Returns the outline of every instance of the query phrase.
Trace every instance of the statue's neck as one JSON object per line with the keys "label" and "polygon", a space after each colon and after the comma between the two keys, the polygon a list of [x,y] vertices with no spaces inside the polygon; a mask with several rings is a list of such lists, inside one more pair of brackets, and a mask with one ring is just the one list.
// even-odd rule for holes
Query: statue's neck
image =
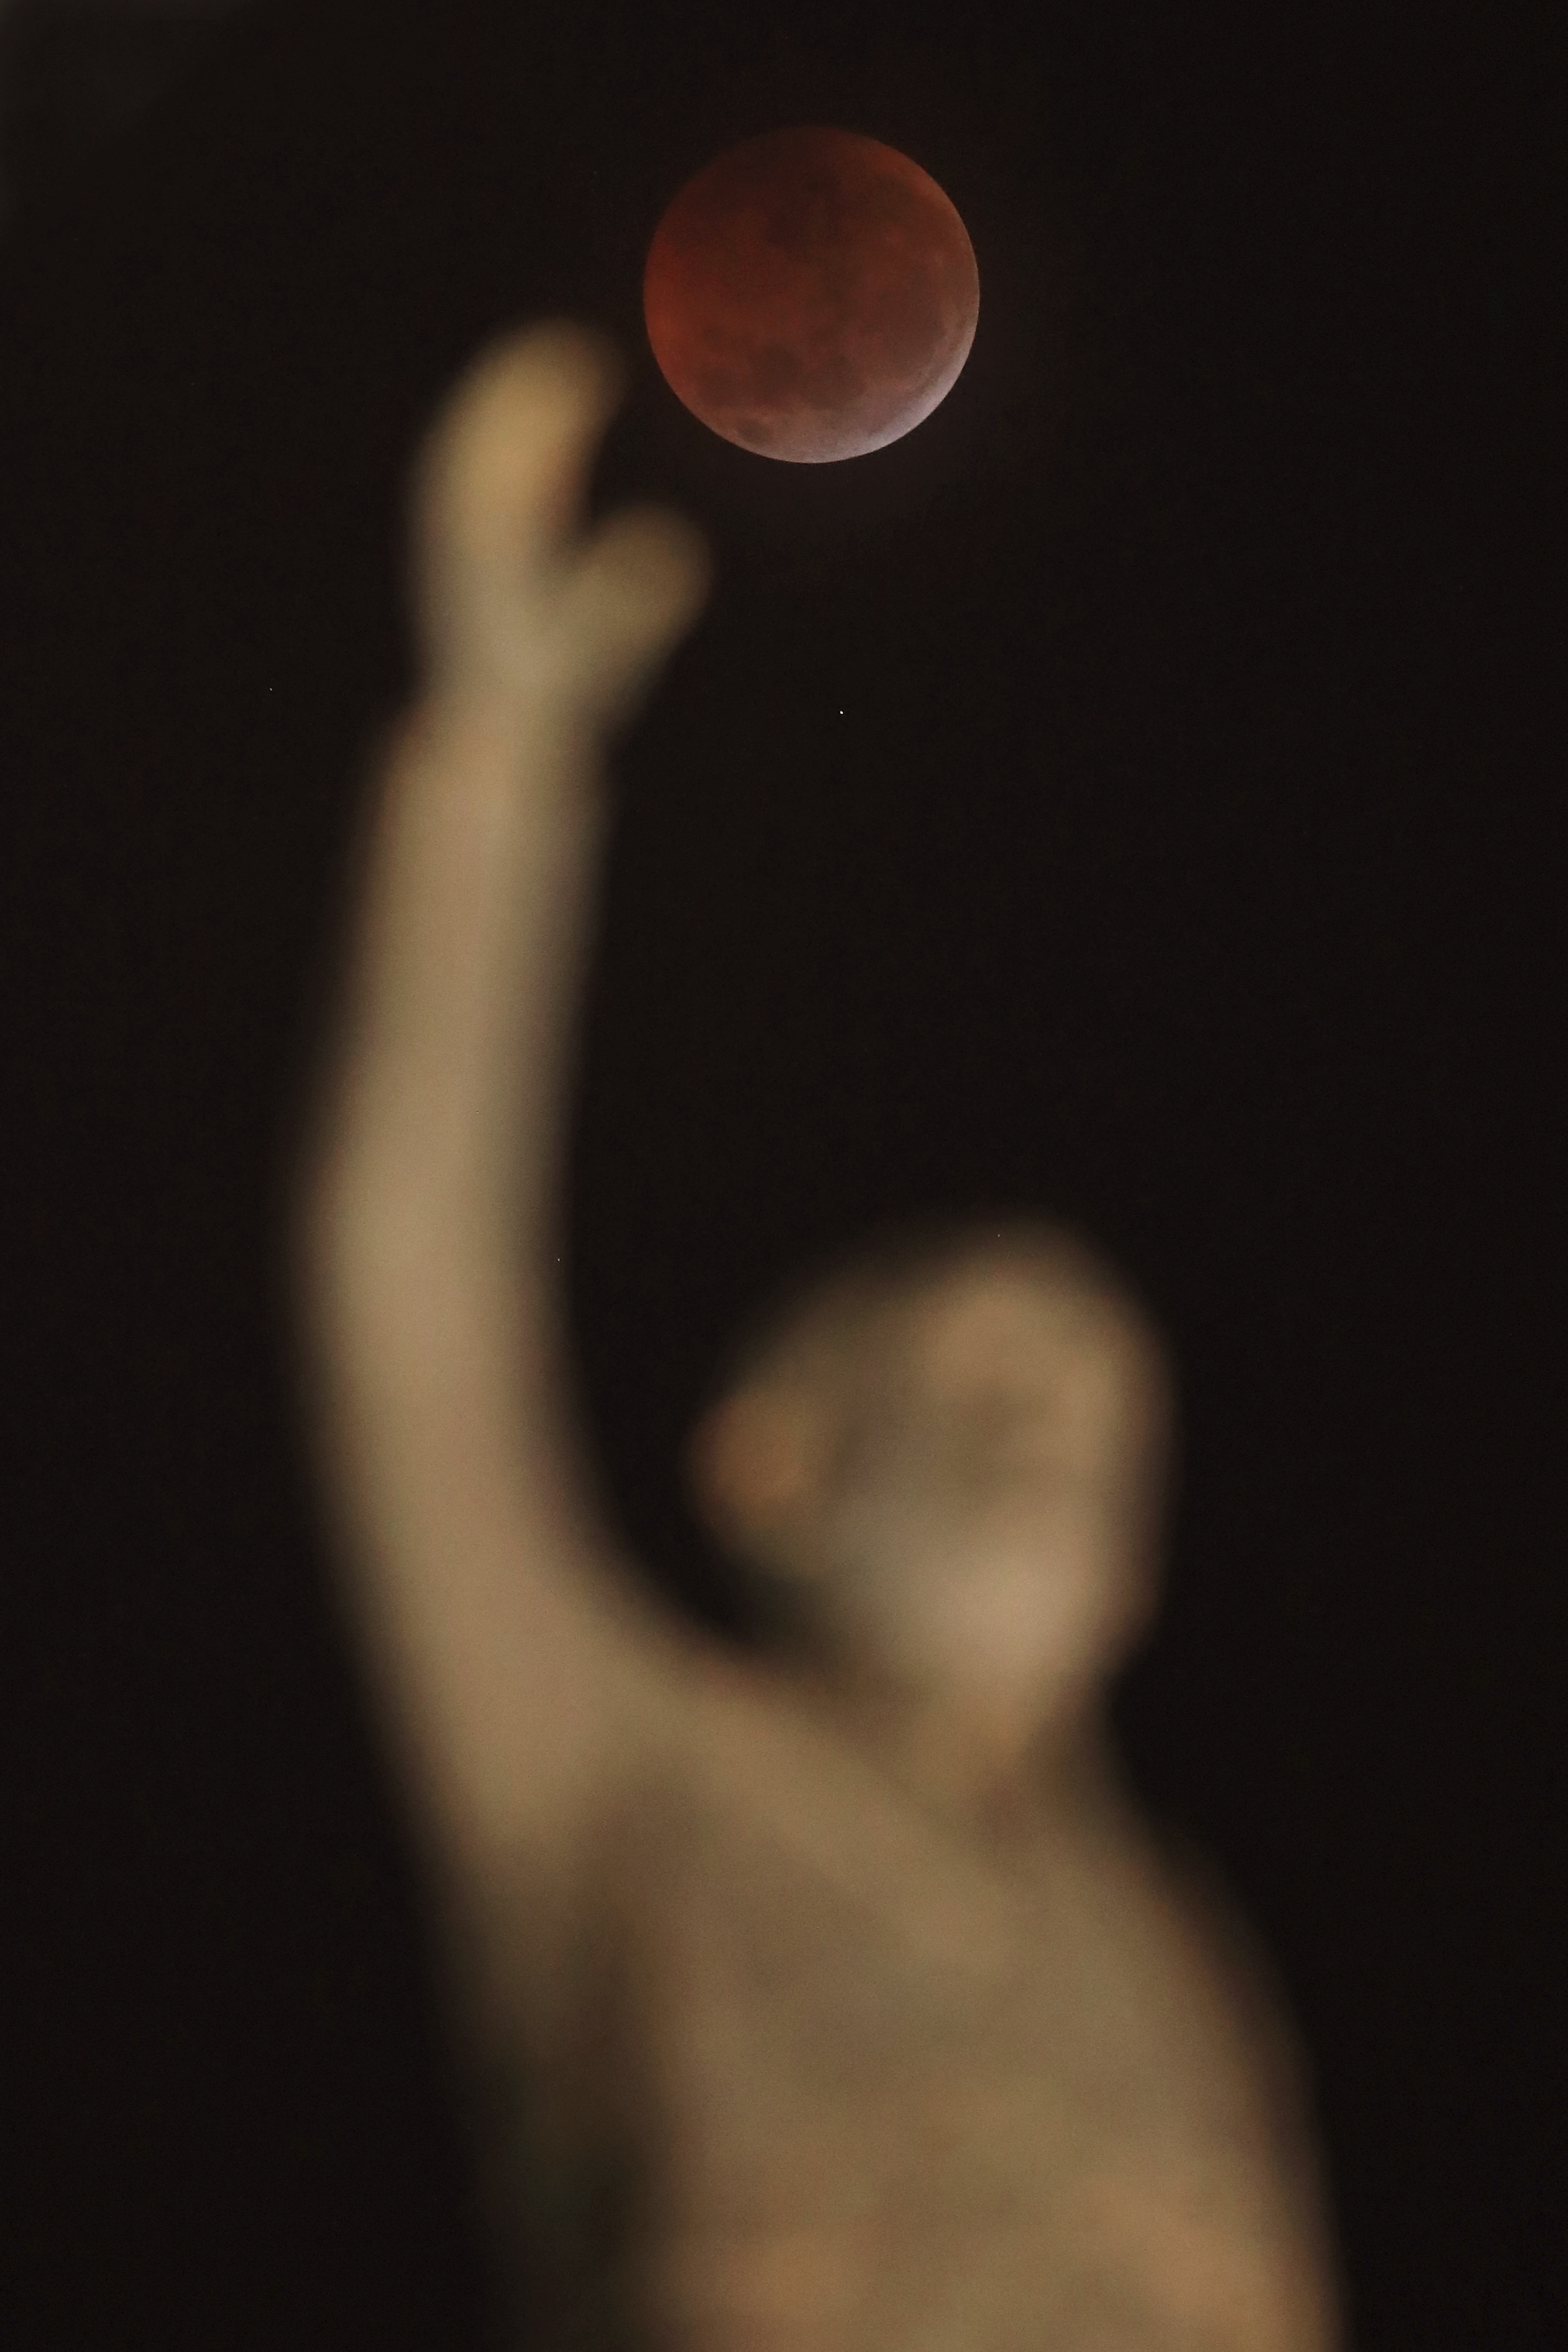
{"label": "statue's neck", "polygon": [[1037,1709],[913,1700],[905,1694],[816,1675],[807,1677],[806,1695],[815,1713],[926,1809],[961,1832],[1005,1846],[1022,1846],[1068,1824],[1084,1825],[1121,1803],[1123,1779],[1100,1705],[1089,1703],[1041,1718]]}

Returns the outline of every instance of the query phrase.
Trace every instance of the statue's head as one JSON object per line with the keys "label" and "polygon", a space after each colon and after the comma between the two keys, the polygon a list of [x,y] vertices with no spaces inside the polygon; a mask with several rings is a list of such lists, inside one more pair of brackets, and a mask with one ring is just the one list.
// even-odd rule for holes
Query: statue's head
{"label": "statue's head", "polygon": [[1145,1632],[1157,1606],[1158,1545],[1173,1448],[1173,1394],[1163,1347],[1135,1296],[1085,1240],[1055,1223],[1016,1219],[902,1225],[794,1286],[748,1329],[689,1436],[686,1461],[697,1510],[725,1551],[776,1600],[788,1638],[827,1671],[921,1696],[1037,1706],[1041,1715],[1096,1692]]}

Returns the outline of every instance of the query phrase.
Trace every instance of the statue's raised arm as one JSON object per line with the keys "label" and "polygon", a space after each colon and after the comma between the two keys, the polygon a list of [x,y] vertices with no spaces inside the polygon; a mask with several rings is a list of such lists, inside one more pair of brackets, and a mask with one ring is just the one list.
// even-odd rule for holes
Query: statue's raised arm
{"label": "statue's raised arm", "polygon": [[703,604],[710,565],[695,527],[658,508],[621,512],[585,536],[581,514],[594,447],[619,396],[620,362],[591,331],[551,321],[483,353],[437,420],[414,472],[411,583],[423,660],[419,693],[391,735],[361,814],[343,906],[344,961],[312,1090],[293,1198],[289,1270],[300,1328],[302,1398],[346,1606],[437,1846],[481,1872],[501,1852],[567,1850],[613,1747],[624,1745],[668,1629],[611,1558],[567,1409],[556,1233],[564,1088],[606,817],[602,757]]}

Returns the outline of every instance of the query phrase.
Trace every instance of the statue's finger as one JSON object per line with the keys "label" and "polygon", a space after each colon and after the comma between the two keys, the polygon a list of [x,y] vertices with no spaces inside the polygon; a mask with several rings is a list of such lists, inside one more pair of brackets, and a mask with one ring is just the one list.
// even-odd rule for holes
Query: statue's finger
{"label": "statue's finger", "polygon": [[689,629],[708,599],[713,579],[714,561],[707,539],[694,523],[675,509],[647,506],[624,509],[603,523],[584,552],[572,579],[567,597],[571,625],[593,694],[601,688],[611,713],[639,698],[654,671]]}
{"label": "statue's finger", "polygon": [[462,601],[463,588],[498,588],[556,566],[584,504],[595,445],[624,389],[625,366],[609,338],[572,320],[533,326],[489,347],[468,371],[435,424],[416,467],[413,505],[415,556],[426,594],[442,611]]}

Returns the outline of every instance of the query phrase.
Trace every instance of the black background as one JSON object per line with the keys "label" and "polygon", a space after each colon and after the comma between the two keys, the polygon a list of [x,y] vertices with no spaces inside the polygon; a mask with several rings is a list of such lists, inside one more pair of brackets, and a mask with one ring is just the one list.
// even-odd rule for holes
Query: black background
{"label": "black background", "polygon": [[[409,457],[444,390],[492,332],[548,311],[607,326],[634,371],[596,477],[595,508],[655,494],[697,516],[719,553],[717,596],[616,761],[620,801],[578,1073],[566,1276],[608,1507],[679,1602],[729,1625],[721,1573],[680,1507],[674,1450],[717,1348],[777,1276],[900,1208],[1010,1202],[1078,1216],[1126,1265],[1169,1330],[1184,1376],[1185,1465],[1163,1622],[1115,1703],[1139,1786],[1217,1853],[1277,1955],[1311,2053],[1358,2345],[1559,2347],[1564,2339],[1561,1821],[1560,1188],[1548,1157],[1561,757],[1549,713],[1564,621],[1546,433],[1555,83],[1495,18],[1128,1],[797,9],[323,1],[258,7],[179,41],[99,136],[52,136],[41,100],[11,145],[0,280],[7,1161],[22,1179],[6,1223],[12,1707],[21,1844],[6,1930],[22,1965],[24,2334],[37,2346],[462,2347],[488,2342],[487,2275],[408,1834],[331,1600],[295,1424],[277,1247],[290,1113],[340,910],[338,869],[372,738],[409,685],[400,497]],[[844,466],[776,467],[715,441],[668,394],[641,335],[640,267],[658,212],[689,172],[749,131],[815,120],[868,131],[913,154],[960,207],[982,274],[979,335],[953,394],[905,443]]]}

